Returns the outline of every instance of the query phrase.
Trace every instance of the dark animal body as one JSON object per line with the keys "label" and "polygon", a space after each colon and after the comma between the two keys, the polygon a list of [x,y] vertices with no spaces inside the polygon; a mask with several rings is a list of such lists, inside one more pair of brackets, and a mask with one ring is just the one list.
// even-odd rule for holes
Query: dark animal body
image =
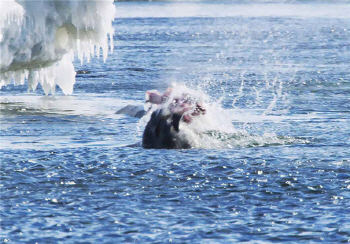
{"label": "dark animal body", "polygon": [[116,114],[122,114],[137,118],[142,118],[147,112],[144,110],[143,105],[126,105],[128,106],[124,107],[116,112]]}
{"label": "dark animal body", "polygon": [[182,114],[175,113],[167,115],[164,115],[162,109],[158,109],[152,113],[150,121],[147,124],[143,134],[142,145],[143,147],[148,149],[152,148],[159,149],[186,149],[191,148],[190,144],[187,139],[180,135],[179,126],[182,116]]}

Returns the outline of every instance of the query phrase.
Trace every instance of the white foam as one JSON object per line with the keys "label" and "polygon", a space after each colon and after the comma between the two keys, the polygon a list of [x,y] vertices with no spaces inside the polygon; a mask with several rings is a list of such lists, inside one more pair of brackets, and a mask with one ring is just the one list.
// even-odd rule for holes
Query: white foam
{"label": "white foam", "polygon": [[[160,106],[167,113],[167,108],[175,97],[180,97],[185,93],[192,99],[199,102],[206,111],[205,115],[193,116],[192,122],[188,124],[184,122],[180,123],[180,134],[188,140],[194,148],[205,148],[209,149],[232,148],[250,147],[274,145],[281,145],[295,143],[307,143],[307,139],[301,139],[285,136],[279,136],[272,132],[261,131],[253,134],[244,129],[236,129],[233,122],[252,124],[256,123],[257,125],[262,122],[270,121],[275,123],[290,119],[292,117],[284,116],[275,116],[267,115],[263,112],[259,115],[250,113],[253,111],[243,111],[235,109],[226,109],[222,108],[220,99],[215,101],[199,88],[194,90],[182,85],[173,84],[171,88],[172,92],[166,102]],[[150,118],[150,112],[139,121],[138,128],[139,136],[141,136],[144,128]],[[156,105],[155,109],[159,108]],[[191,114],[193,111],[189,111]]]}
{"label": "white foam", "polygon": [[[0,88],[13,82],[15,85],[24,84],[26,77],[28,81],[28,90],[35,90],[39,81],[46,94],[53,93],[57,84],[65,94],[72,94],[75,81],[75,73],[72,61],[73,61],[75,53],[80,60],[89,62],[92,56],[100,56],[100,51],[102,47],[103,59],[106,60],[109,48],[113,52],[113,32],[112,21],[115,15],[115,7],[112,0],[72,0],[68,1],[52,0],[25,1],[13,0],[0,1],[1,14],[0,19],[0,47],[1,51],[0,80]],[[108,35],[110,40],[108,44]]]}

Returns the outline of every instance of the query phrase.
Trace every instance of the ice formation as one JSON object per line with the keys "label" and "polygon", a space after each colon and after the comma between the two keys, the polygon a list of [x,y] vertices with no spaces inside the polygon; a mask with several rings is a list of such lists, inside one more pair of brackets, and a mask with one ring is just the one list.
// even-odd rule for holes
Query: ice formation
{"label": "ice formation", "polygon": [[22,84],[28,79],[28,90],[35,90],[39,81],[46,94],[54,94],[56,85],[60,87],[65,94],[72,94],[75,81],[75,71],[72,63],[75,55],[81,61],[89,61],[91,56],[100,56],[100,49],[102,49],[104,61],[106,60],[109,47],[113,52],[113,32],[112,21],[115,15],[115,7],[112,0],[71,0],[67,1],[55,0],[39,0],[35,1],[27,0],[0,0],[0,7],[1,11],[0,20],[0,88],[13,82],[15,85]]}

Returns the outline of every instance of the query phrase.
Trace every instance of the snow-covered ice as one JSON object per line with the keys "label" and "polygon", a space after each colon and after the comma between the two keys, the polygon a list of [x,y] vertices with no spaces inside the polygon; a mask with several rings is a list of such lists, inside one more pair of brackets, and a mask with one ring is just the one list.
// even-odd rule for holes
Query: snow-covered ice
{"label": "snow-covered ice", "polygon": [[109,48],[113,52],[113,31],[112,22],[115,16],[115,7],[112,0],[72,0],[68,1],[50,0],[27,1],[23,0],[1,0],[0,5],[1,12],[0,19],[0,88],[13,82],[15,85],[24,84],[26,79],[28,80],[28,90],[35,90],[39,82],[47,95],[54,92],[57,84],[65,94],[72,94],[75,81],[75,73],[72,61],[76,57],[82,62],[89,61],[92,56],[100,56],[101,48],[105,62]]}

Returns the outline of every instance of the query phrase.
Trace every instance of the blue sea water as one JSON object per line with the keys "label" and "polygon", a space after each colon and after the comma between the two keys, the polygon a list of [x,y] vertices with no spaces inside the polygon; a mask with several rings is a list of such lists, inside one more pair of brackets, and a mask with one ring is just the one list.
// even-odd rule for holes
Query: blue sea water
{"label": "blue sea water", "polygon": [[[77,79],[72,96],[65,96],[59,92],[54,96],[43,96],[41,89],[28,94],[26,86],[7,86],[0,89],[1,101],[1,176],[1,220],[0,233],[1,241],[15,243],[224,243],[316,243],[350,243],[350,2],[319,1],[281,2],[235,1],[205,2],[116,2],[117,12],[114,40],[115,49],[106,62],[96,59],[87,64],[76,63]],[[128,104],[143,104],[146,89],[164,90],[175,82],[208,95],[221,113],[222,108],[231,115],[226,120],[236,128],[247,133],[243,136],[233,135],[235,140],[228,140],[224,133],[205,141],[205,146],[186,150],[146,150],[139,146],[129,146],[141,141],[143,125],[138,119],[116,114],[115,111]],[[219,138],[223,143],[213,145]]]}

